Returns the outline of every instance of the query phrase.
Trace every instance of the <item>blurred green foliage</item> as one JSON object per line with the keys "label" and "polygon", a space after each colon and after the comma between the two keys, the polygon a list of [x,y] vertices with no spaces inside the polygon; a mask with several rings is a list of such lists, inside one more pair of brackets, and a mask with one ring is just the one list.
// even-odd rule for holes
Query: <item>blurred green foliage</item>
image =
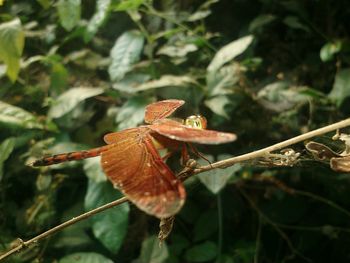
{"label": "blurred green foliage", "polygon": [[[238,141],[228,145],[198,148],[212,160],[218,160],[257,149],[347,117],[350,113],[350,85],[349,20],[350,6],[346,0],[220,0],[161,0],[157,1],[145,0],[48,0],[24,1],[2,0],[0,4],[0,250],[4,251],[16,244],[16,238],[28,239],[83,212],[118,198],[120,194],[107,182],[99,165],[98,159],[67,163],[38,169],[27,168],[26,163],[44,155],[91,148],[104,144],[101,138],[105,133],[141,125],[145,106],[153,101],[170,98],[184,99],[187,104],[178,112],[181,117],[198,112],[206,116],[212,129],[235,132],[238,136]],[[336,174],[326,165],[316,163],[300,144],[293,148],[301,154],[301,160],[293,167],[263,167],[253,163],[196,176],[186,182],[188,196],[185,206],[176,218],[173,232],[160,249],[156,237],[159,222],[130,205],[124,204],[71,227],[10,258],[7,262],[223,262],[348,262],[350,257],[350,191],[349,174]],[[298,190],[292,195],[279,184]],[[331,134],[318,139],[330,143]],[[179,171],[175,158],[169,165]],[[332,147],[340,146],[331,142]]]}

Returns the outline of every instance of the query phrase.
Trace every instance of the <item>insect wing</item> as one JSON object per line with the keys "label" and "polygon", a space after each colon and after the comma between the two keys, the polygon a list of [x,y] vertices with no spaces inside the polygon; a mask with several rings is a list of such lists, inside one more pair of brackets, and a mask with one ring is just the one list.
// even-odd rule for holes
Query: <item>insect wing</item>
{"label": "insect wing", "polygon": [[124,144],[129,144],[131,140],[132,141],[135,140],[144,133],[147,132],[147,129],[143,128],[129,128],[131,129],[127,129],[120,131],[106,134],[103,139],[108,144],[119,144],[117,145]]}
{"label": "insect wing", "polygon": [[185,102],[182,100],[177,100],[174,99],[170,100],[165,100],[153,103],[147,106],[145,110],[145,122],[148,123],[152,123],[158,120],[165,118],[170,115],[178,108],[182,106]]}
{"label": "insect wing", "polygon": [[[185,197],[185,190],[182,184],[160,157],[152,142],[152,140],[146,128],[136,128],[114,134],[114,137],[119,137],[119,142],[115,142],[115,145],[107,151],[102,153],[101,163],[103,169],[112,183],[117,188],[132,202],[140,209],[159,218],[169,217],[175,214],[180,210],[184,203]],[[113,133],[104,138],[107,142],[111,141]],[[139,135],[143,132],[143,137]]]}
{"label": "insect wing", "polygon": [[216,144],[227,143],[236,140],[236,135],[232,133],[227,133],[210,130],[201,129],[188,127],[170,119],[162,119],[153,124],[148,126],[149,128],[158,133],[171,139],[180,141],[197,143],[202,144]]}

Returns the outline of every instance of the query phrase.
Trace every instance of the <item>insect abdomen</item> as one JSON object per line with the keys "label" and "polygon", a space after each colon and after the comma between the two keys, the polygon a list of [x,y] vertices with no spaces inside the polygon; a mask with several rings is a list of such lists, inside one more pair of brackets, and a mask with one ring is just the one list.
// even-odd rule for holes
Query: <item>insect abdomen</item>
{"label": "insect abdomen", "polygon": [[46,166],[60,163],[68,161],[74,161],[99,156],[102,152],[107,150],[110,146],[111,145],[107,145],[105,146],[88,150],[72,152],[60,154],[55,155],[42,158],[37,160],[30,164],[30,165],[35,167],[42,166]]}

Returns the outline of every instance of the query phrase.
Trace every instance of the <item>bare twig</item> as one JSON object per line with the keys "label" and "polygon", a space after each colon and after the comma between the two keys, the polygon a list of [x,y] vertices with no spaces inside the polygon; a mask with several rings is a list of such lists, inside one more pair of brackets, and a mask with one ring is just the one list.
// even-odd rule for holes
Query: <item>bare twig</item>
{"label": "bare twig", "polygon": [[289,146],[309,139],[335,130],[350,126],[350,118],[349,118],[342,121],[323,127],[289,139],[273,145],[259,150],[224,160],[213,163],[210,165],[203,166],[194,170],[192,174],[197,174],[202,172],[211,170],[215,168],[225,168],[241,162],[258,158],[264,156],[269,153],[278,150],[285,148]]}
{"label": "bare twig", "polygon": [[[261,157],[271,152],[282,149],[289,146],[309,139],[335,130],[350,126],[350,118],[345,120],[323,127],[295,137],[287,140],[262,149],[249,153],[217,162],[210,165],[200,167],[196,169],[189,171],[189,168],[185,168],[185,170],[179,173],[185,178],[207,171],[217,168],[225,168],[233,165],[237,163]],[[69,226],[100,212],[118,205],[123,203],[127,201],[127,197],[123,197],[115,201],[109,203],[78,216],[59,225],[27,241],[23,241],[19,239],[21,241],[19,245],[13,248],[4,254],[0,255],[0,260],[2,260],[17,252],[21,251],[23,248],[28,247],[33,244]],[[186,177],[187,172],[188,176]]]}
{"label": "bare twig", "polygon": [[[300,253],[294,246],[286,233],[281,230],[270,218],[266,216],[250,198],[242,189],[238,189],[240,192],[249,203],[251,206],[258,214],[262,219],[273,227],[280,235],[285,241],[287,244],[289,248],[293,253],[294,254],[300,257],[306,261],[309,262],[311,262],[311,260]],[[293,257],[294,255],[290,256]]]}
{"label": "bare twig", "polygon": [[0,260],[2,260],[15,253],[18,252],[27,247],[38,242],[38,241],[43,239],[67,227],[80,221],[88,218],[95,214],[96,214],[113,207],[121,204],[129,200],[125,197],[119,198],[121,199],[116,200],[104,205],[92,210],[80,215],[65,222],[52,228],[47,231],[42,233],[27,241],[24,241],[20,239],[20,244],[7,252],[1,255],[0,256]]}

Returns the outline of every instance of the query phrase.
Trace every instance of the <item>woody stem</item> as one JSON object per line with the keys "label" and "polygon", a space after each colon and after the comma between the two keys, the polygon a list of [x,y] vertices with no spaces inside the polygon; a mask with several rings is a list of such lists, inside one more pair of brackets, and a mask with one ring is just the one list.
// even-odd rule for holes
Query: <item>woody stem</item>
{"label": "woody stem", "polygon": [[193,174],[196,174],[207,171],[217,168],[225,168],[234,165],[234,164],[254,159],[261,157],[265,155],[274,151],[282,149],[289,146],[312,138],[329,132],[350,126],[350,118],[349,118],[342,121],[311,131],[292,138],[278,143],[265,148],[241,155],[224,160],[213,163],[210,165],[203,166],[198,168],[193,171]]}

